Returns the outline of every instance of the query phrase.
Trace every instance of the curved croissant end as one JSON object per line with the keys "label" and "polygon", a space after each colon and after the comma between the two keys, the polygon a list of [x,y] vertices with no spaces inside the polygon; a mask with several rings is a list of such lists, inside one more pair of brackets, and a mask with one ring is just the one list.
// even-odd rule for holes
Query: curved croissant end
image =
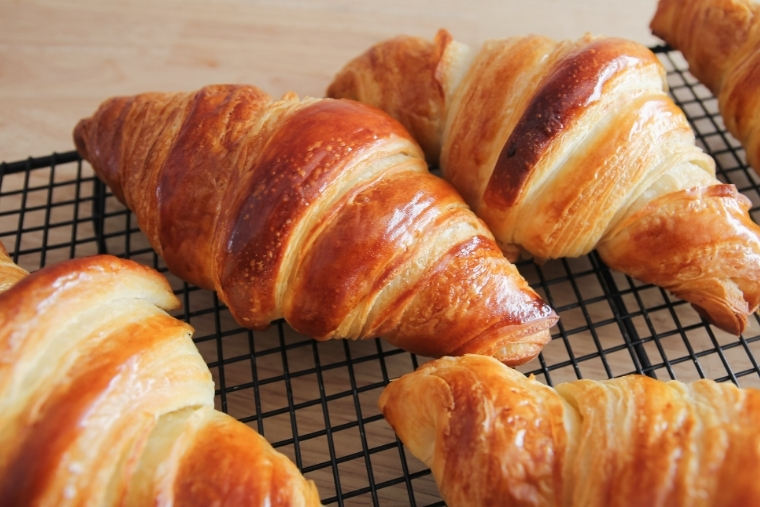
{"label": "curved croissant end", "polygon": [[15,264],[9,256],[3,244],[0,242],[0,293],[6,290],[28,274],[24,269]]}
{"label": "curved croissant end", "polygon": [[760,82],[760,7],[752,0],[660,0],[650,26],[653,33],[681,52],[689,64],[689,71],[710,89],[717,98],[720,111],[728,131],[741,142],[745,150],[747,161],[756,171],[760,171],[760,96],[757,92]]}

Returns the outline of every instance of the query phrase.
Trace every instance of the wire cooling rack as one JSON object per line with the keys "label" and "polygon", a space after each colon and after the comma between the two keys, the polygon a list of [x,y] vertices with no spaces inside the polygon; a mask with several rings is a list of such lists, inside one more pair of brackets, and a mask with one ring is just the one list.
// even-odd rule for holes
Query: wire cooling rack
{"label": "wire cooling rack", "polygon": [[[411,371],[425,361],[379,340],[316,342],[295,332],[280,321],[263,333],[241,329],[213,293],[192,287],[171,275],[140,232],[135,219],[94,176],[88,164],[81,161],[75,151],[17,162],[0,164],[0,239],[22,267],[31,270],[65,259],[106,252],[136,260],[164,272],[184,305],[176,315],[195,327],[195,341],[216,380],[216,406],[253,427],[296,463],[306,476],[317,483],[324,504],[351,505],[443,505],[428,469],[405,450],[377,409],[378,396],[389,380]],[[581,258],[547,262],[541,267],[527,260],[517,264],[522,274],[562,317],[553,331],[553,340],[536,360],[520,368],[549,384],[580,378],[600,379],[632,373],[689,381],[704,377],[760,388],[760,321],[754,316],[747,334],[738,338],[707,325],[687,303],[674,298],[658,287],[641,283],[607,268],[595,253]],[[672,96],[688,115],[702,147],[716,158],[720,179],[733,184],[753,202],[752,217],[757,221],[760,208],[759,178],[747,168],[741,146],[726,132],[714,97],[689,74],[681,54],[660,46],[654,49],[667,69]]]}

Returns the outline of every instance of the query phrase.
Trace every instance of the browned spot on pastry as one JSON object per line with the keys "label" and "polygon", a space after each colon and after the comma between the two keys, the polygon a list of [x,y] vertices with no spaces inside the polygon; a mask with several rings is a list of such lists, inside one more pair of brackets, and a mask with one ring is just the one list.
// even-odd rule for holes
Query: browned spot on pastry
{"label": "browned spot on pastry", "polygon": [[542,82],[523,115],[502,149],[484,195],[485,202],[490,206],[503,209],[516,204],[535,167],[546,155],[557,138],[586,111],[589,104],[599,99],[606,82],[623,69],[642,61],[650,61],[655,58],[650,51],[639,45],[620,39],[607,38],[597,40],[574,52],[558,63],[556,70]]}

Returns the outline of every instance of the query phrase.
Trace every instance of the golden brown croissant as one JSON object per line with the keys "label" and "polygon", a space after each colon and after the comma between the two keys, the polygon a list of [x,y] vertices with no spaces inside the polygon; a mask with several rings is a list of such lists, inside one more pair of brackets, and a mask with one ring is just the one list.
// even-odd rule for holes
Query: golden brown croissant
{"label": "golden brown croissant", "polygon": [[161,506],[204,505],[297,506],[320,505],[314,483],[305,480],[293,463],[276,451],[251,428],[214,408],[214,381],[192,341],[190,326],[169,316],[163,309],[177,308],[178,302],[165,279],[152,269],[105,255],[69,261],[39,270],[21,280],[0,295],[0,497],[4,506],[83,505]]}
{"label": "golden brown croissant", "polygon": [[582,380],[558,385],[555,390],[487,357],[468,355],[433,361],[389,384],[378,400],[382,413],[407,447],[431,468],[443,497],[449,506],[548,506],[607,507],[646,506],[691,507],[760,505],[760,432],[760,391],[706,380],[685,384],[676,381],[664,382],[637,375],[605,381]]}
{"label": "golden brown croissant", "polygon": [[418,147],[401,125],[376,109],[350,101],[308,99],[300,102],[292,93],[276,102],[255,87],[209,86],[194,93],[157,93],[107,100],[92,117],[81,121],[74,132],[77,148],[114,192],[135,213],[142,229],[172,272],[191,283],[217,291],[240,324],[257,330],[282,317],[300,332],[318,339],[383,337],[405,350],[430,356],[455,355],[467,352],[489,354],[513,365],[533,358],[550,338],[549,329],[558,318],[503,256],[488,230],[447,183],[429,173]]}
{"label": "golden brown croissant", "polygon": [[660,0],[655,14],[650,25],[653,33],[681,52],[689,64],[689,71],[709,88],[718,99],[719,108],[727,130],[743,144],[747,161],[756,171],[760,172],[760,70],[760,6],[751,0]]}
{"label": "golden brown croissant", "polygon": [[[684,115],[666,94],[665,72],[654,54],[643,46],[620,39],[585,37],[575,42],[556,42],[539,35],[488,41],[478,52],[454,40],[442,29],[433,42],[404,36],[378,44],[348,64],[337,76],[328,90],[329,96],[353,98],[382,108],[399,118],[423,144],[431,161],[439,160],[445,178],[455,186],[478,215],[488,224],[506,255],[514,260],[522,248],[539,258],[575,257],[597,248],[607,265],[644,281],[661,286],[693,304],[710,322],[738,335],[760,302],[760,230],[748,215],[750,201],[714,177],[714,161],[694,145],[694,135]],[[407,72],[411,68],[420,68],[417,74]]]}

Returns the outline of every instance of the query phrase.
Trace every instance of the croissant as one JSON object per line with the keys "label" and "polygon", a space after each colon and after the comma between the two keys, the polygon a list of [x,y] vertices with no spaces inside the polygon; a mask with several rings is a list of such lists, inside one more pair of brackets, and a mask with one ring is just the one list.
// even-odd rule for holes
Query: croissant
{"label": "croissant", "polygon": [[0,243],[0,293],[2,293],[13,285],[19,280],[28,274],[28,272],[14,263],[7,253],[7,251],[2,243]]}
{"label": "croissant", "polygon": [[431,41],[403,36],[378,44],[346,65],[327,90],[329,96],[356,99],[384,109],[404,123],[425,149],[429,160],[439,162],[444,175],[488,225],[507,256],[514,260],[523,249],[539,259],[581,256],[596,248],[607,265],[648,283],[657,284],[690,303],[713,324],[738,335],[760,302],[760,230],[748,214],[751,203],[731,185],[721,184],[715,177],[715,161],[694,145],[694,135],[684,115],[666,94],[665,71],[654,54],[643,46],[622,39],[586,37],[574,42],[556,42],[539,35],[488,41],[477,51],[454,40],[444,29]]}
{"label": "croissant", "polygon": [[490,232],[446,182],[429,173],[419,148],[399,124],[378,110],[350,101],[309,99],[301,101],[291,93],[278,102],[253,86],[208,86],[194,93],[154,93],[107,100],[92,117],[81,121],[74,130],[77,149],[122,202],[135,212],[140,226],[172,272],[197,286],[216,290],[240,325],[259,330],[282,316],[295,330],[318,339],[383,337],[400,348],[428,356],[455,355],[467,352],[489,354],[513,365],[533,358],[550,338],[549,329],[558,318],[502,255]]}
{"label": "croissant", "polygon": [[718,99],[718,105],[727,130],[742,143],[749,164],[760,174],[760,95],[758,91],[760,84],[760,7],[752,0],[660,0],[650,26],[653,33],[681,52],[687,61],[691,74],[702,82]]}
{"label": "croissant", "polygon": [[606,381],[583,380],[561,384],[554,389],[484,356],[467,355],[459,358],[443,358],[429,363],[389,384],[378,400],[384,416],[411,452],[429,466],[445,501],[451,506],[558,506],[609,507],[642,506],[692,507],[760,505],[760,435],[756,430],[760,421],[760,391],[706,380],[685,384],[677,381],[663,382],[639,374]]}
{"label": "croissant", "polygon": [[164,278],[151,269],[106,255],[73,260],[42,269],[20,280],[0,295],[0,497],[4,506],[67,506],[82,505],[159,506],[206,505],[299,506],[320,505],[314,483],[305,480],[293,463],[275,450],[253,429],[214,408],[215,382],[191,339],[191,327],[162,311],[178,307],[179,303]]}

